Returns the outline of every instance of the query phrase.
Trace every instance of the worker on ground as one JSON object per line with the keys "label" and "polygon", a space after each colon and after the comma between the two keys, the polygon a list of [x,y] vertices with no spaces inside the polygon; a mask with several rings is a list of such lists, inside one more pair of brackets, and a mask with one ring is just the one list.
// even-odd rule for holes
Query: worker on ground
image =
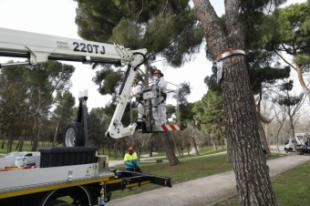
{"label": "worker on ground", "polygon": [[153,75],[154,85],[157,95],[157,99],[156,97],[152,102],[153,110],[153,117],[155,121],[155,125],[157,126],[161,126],[161,125],[166,123],[166,104],[165,106],[166,101],[167,93],[166,95],[167,86],[167,82],[165,81],[163,73],[158,69],[157,68],[153,71]]}
{"label": "worker on ground", "polygon": [[131,145],[129,148],[128,146],[128,151],[125,155],[124,157],[124,161],[125,169],[129,171],[137,172],[141,172],[141,170],[139,166],[140,163],[136,152],[135,152],[133,147]]}

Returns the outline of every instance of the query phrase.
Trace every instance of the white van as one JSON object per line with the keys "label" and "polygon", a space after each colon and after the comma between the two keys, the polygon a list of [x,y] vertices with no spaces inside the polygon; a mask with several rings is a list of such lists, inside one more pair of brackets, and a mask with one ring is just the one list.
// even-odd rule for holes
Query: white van
{"label": "white van", "polygon": [[306,139],[310,136],[310,132],[304,132],[302,133],[295,133],[295,137],[294,138],[292,137],[285,143],[284,150],[287,152],[292,152],[292,151],[296,152],[300,146],[306,145],[305,144]]}

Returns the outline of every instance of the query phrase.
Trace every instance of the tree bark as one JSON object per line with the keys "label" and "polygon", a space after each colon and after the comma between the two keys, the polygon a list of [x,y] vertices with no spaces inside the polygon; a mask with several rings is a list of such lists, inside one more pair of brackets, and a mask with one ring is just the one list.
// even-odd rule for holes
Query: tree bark
{"label": "tree bark", "polygon": [[10,153],[12,151],[13,141],[13,136],[11,134],[7,133],[7,153]]}
{"label": "tree bark", "polygon": [[54,147],[56,144],[58,132],[60,124],[60,121],[58,121],[56,126],[54,135],[53,140],[52,146]]}
{"label": "tree bark", "polygon": [[[262,149],[258,127],[255,104],[250,86],[249,77],[247,70],[246,57],[238,55],[223,60],[223,76],[221,85],[223,92],[225,120],[225,129],[232,154],[232,160],[241,206],[256,206],[264,205],[275,206],[277,203],[272,187],[269,175],[269,171],[264,153]],[[209,1],[210,0],[194,0],[194,4],[196,9],[196,15],[201,22],[204,29],[207,42],[208,53],[213,57],[217,56],[228,48],[241,49],[245,50],[245,40],[244,35],[239,17],[240,11],[240,0],[225,0],[225,30],[221,26],[220,20]]]}
{"label": "tree bark", "polygon": [[256,117],[256,111],[250,88],[249,79],[248,79],[244,57],[236,56],[225,61],[224,66],[224,79],[228,81],[223,82],[224,107],[226,119],[226,129],[228,132],[228,136],[231,140],[233,156],[233,166],[236,177],[238,192],[239,190],[239,197],[241,201],[241,205],[277,205],[277,203],[272,188],[265,157],[262,147],[258,130],[258,123]]}
{"label": "tree bark", "polygon": [[199,152],[196,140],[196,134],[195,129],[193,126],[192,135],[191,137],[192,139],[193,146],[194,148],[197,156],[201,155],[199,153]]}
{"label": "tree bark", "polygon": [[3,138],[1,145],[1,149],[4,149],[5,143],[6,141],[4,137]]}
{"label": "tree bark", "polygon": [[36,151],[38,147],[39,143],[40,132],[41,128],[41,116],[40,118],[41,112],[41,89],[38,89],[38,103],[36,111],[36,115],[35,120],[37,128],[36,127],[37,131],[36,135],[34,135],[32,147],[32,151]]}
{"label": "tree bark", "polygon": [[278,154],[280,152],[279,145],[279,135],[282,128],[285,122],[285,118],[284,121],[280,122],[280,126],[277,131],[276,138],[276,142]]}
{"label": "tree bark", "polygon": [[265,150],[267,156],[270,156],[271,154],[268,143],[266,134],[265,133],[262,123],[261,118],[261,109],[262,93],[262,89],[260,89],[259,96],[259,100],[257,106],[257,118],[259,130],[260,138],[263,146]]}
{"label": "tree bark", "polygon": [[179,164],[179,161],[175,154],[174,149],[174,144],[172,140],[171,141],[171,137],[168,133],[164,133],[164,134],[160,136],[160,138],[163,144],[164,149],[166,153],[166,156],[169,161],[170,166],[174,166]]}
{"label": "tree bark", "polygon": [[258,121],[258,126],[260,138],[262,145],[265,151],[267,156],[270,156],[271,154],[267,140],[267,139],[262,123],[259,119]]}
{"label": "tree bark", "polygon": [[39,143],[40,131],[41,133],[40,117],[36,117],[36,123],[37,129],[36,127],[37,131],[36,129],[36,134],[34,135],[32,147],[32,151],[37,151]]}
{"label": "tree bark", "polygon": [[303,89],[305,94],[306,94],[309,99],[310,102],[310,89],[309,89],[304,81],[304,80],[301,67],[300,65],[296,64],[296,70],[298,79],[300,84]]}
{"label": "tree bark", "polygon": [[295,136],[295,128],[294,123],[293,116],[291,116],[289,115],[290,128],[291,132],[291,137],[294,138]]}
{"label": "tree bark", "polygon": [[[153,142],[154,141],[150,140],[151,141],[148,146],[149,150],[149,156],[152,157],[153,155],[154,145],[153,147]],[[153,137],[149,138],[152,139],[152,138]]]}

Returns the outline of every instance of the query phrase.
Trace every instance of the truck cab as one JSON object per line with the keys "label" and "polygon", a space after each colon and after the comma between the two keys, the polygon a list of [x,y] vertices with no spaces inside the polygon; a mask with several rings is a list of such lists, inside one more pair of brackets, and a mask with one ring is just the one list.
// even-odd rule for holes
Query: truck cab
{"label": "truck cab", "polygon": [[287,152],[298,152],[308,144],[309,144],[309,141],[310,133],[306,132],[302,132],[304,133],[297,133],[296,132],[295,137],[288,138],[290,139],[285,142],[284,150]]}

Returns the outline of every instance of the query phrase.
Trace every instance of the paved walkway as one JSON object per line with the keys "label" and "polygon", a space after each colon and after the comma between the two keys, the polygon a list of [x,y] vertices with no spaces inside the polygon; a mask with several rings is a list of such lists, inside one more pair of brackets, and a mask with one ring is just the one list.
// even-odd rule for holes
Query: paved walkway
{"label": "paved walkway", "polygon": [[[112,201],[107,205],[112,206],[130,206],[134,205],[145,206],[199,206],[213,205],[215,203],[237,194],[235,187],[235,180],[233,172],[231,171],[186,182],[174,185],[173,188],[162,188],[138,194],[115,200],[113,200],[113,194],[112,197]],[[268,161],[271,177],[273,177],[302,164],[310,160],[310,156],[291,155],[289,156],[279,158]]]}

